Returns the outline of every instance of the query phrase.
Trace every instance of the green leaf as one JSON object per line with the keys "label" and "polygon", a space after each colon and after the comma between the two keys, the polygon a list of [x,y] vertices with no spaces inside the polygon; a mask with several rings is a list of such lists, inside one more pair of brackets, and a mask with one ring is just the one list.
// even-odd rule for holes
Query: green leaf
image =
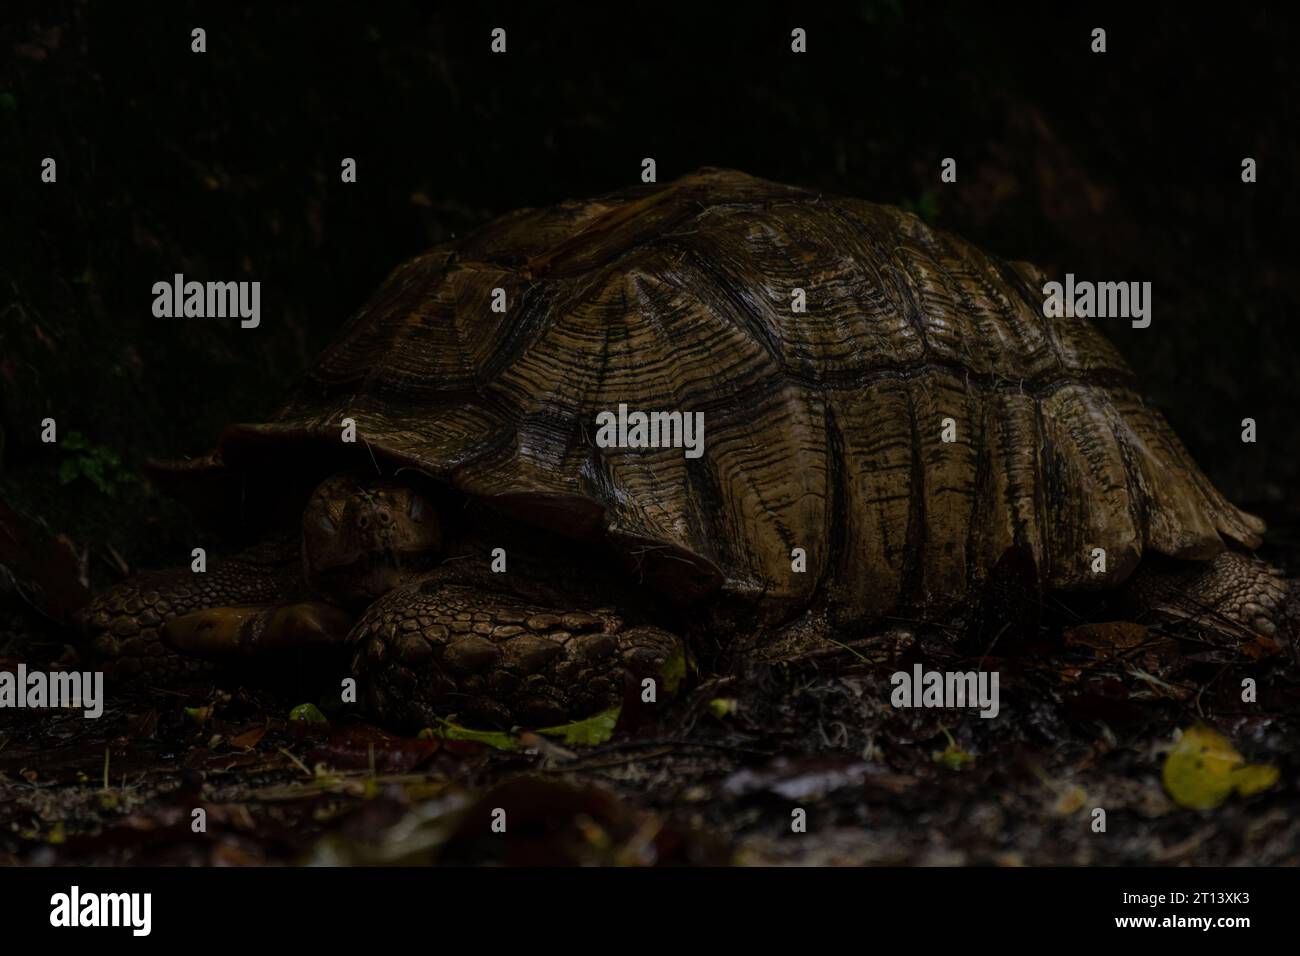
{"label": "green leaf", "polygon": [[734,698],[715,698],[709,701],[709,708],[712,714],[720,720],[736,712],[738,708],[738,701]]}
{"label": "green leaf", "polygon": [[949,731],[945,728],[941,728],[948,741],[947,747],[942,751],[932,751],[932,759],[949,770],[961,770],[966,764],[975,762],[975,757],[959,747]]}
{"label": "green leaf", "polygon": [[611,738],[621,712],[621,705],[617,705],[588,718],[555,727],[539,729],[538,733],[561,738],[566,745],[595,745],[603,743]]}
{"label": "green leaf", "polygon": [[290,712],[289,717],[290,722],[297,721],[320,725],[327,725],[328,721],[318,707],[312,703],[306,703],[295,706]]}
{"label": "green leaf", "polygon": [[80,477],[80,470],[75,459],[66,459],[59,465],[58,476],[60,485],[66,485],[71,483]]}
{"label": "green leaf", "polygon": [[675,693],[687,675],[687,661],[684,648],[679,645],[664,664],[661,673],[661,679],[664,689],[670,694]]}
{"label": "green leaf", "polygon": [[73,453],[60,464],[58,475],[61,484],[69,484],[82,477],[92,482],[99,491],[109,497],[116,497],[119,486],[134,481],[134,476],[123,467],[120,457],[109,447],[92,445],[79,431],[70,431],[60,443],[62,451]]}
{"label": "green leaf", "polygon": [[445,739],[469,741],[479,743],[505,751],[514,751],[519,749],[519,742],[512,736],[506,732],[478,730],[462,727],[446,719],[438,718],[438,727],[428,728],[433,734]]}

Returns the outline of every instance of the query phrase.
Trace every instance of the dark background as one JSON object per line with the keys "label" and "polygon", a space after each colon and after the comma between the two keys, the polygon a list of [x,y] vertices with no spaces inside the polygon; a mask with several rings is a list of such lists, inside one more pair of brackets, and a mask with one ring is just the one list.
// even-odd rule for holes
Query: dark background
{"label": "dark background", "polygon": [[[614,190],[638,182],[642,157],[656,158],[660,183],[707,164],[907,207],[1005,257],[1031,259],[1053,274],[1154,283],[1153,326],[1102,323],[1195,456],[1228,494],[1271,515],[1297,496],[1295,342],[1298,96],[1295,25],[1279,6],[1114,8],[866,1],[785,8],[762,4],[263,4],[7,2],[0,16],[0,182],[0,496],[70,538],[96,584],[111,579],[108,544],[132,564],[159,564],[188,530],[185,516],[159,498],[139,470],[146,456],[179,457],[205,451],[225,422],[263,417],[332,333],[402,259],[509,210]],[[155,320],[152,284],[180,272],[193,279],[262,281],[262,327],[245,331],[233,320]],[[1259,420],[1259,444],[1239,442],[1241,418]],[[39,443],[40,420],[57,419],[60,444]],[[808,29],[808,54],[790,53],[791,27]],[[489,53],[492,27],[508,30],[507,55]],[[359,183],[338,181],[343,156],[358,160]],[[957,158],[958,184],[939,182],[941,158]],[[42,157],[58,160],[57,185],[39,182]],[[1107,28],[1108,53],[1089,52],[1092,27]],[[1259,183],[1240,182],[1242,157],[1259,161]],[[190,53],[192,27],[207,29],[207,53]]]}

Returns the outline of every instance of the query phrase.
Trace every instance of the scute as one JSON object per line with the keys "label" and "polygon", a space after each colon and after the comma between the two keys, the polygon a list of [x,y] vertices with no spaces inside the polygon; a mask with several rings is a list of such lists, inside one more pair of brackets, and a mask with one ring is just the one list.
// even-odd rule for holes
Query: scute
{"label": "scute", "polygon": [[[222,441],[225,461],[249,466],[290,433],[337,443],[341,419],[350,417],[372,450],[544,524],[602,531],[650,576],[682,569],[780,612],[824,597],[841,620],[858,620],[907,606],[935,610],[959,601],[1012,546],[1032,553],[1044,584],[1064,588],[1114,585],[1130,574],[1145,551],[1203,559],[1231,542],[1256,547],[1263,523],[1231,506],[1201,473],[1157,411],[1144,404],[1119,353],[1086,321],[1041,316],[1042,275],[1029,264],[1003,262],[894,208],[815,194],[725,170],[704,170],[668,186],[516,213],[405,263],[345,328],[268,424],[232,426]],[[643,411],[704,412],[704,456],[689,460],[677,448],[598,449],[594,416],[622,404]],[[1106,574],[1091,572],[1092,548],[1107,551]],[[791,571],[794,548],[807,551],[807,572]],[[490,310],[494,288],[506,290],[506,313]],[[791,311],[793,289],[806,290],[807,312]],[[940,440],[945,417],[956,422],[957,442]]]}

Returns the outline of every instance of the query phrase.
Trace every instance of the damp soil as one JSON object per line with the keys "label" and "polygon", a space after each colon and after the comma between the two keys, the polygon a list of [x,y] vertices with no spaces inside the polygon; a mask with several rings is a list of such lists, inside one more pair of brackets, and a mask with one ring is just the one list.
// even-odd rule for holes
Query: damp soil
{"label": "damp soil", "polygon": [[[956,653],[947,630],[904,622],[839,643],[795,664],[694,677],[675,699],[616,727],[610,739],[585,745],[518,731],[508,745],[385,732],[330,703],[338,682],[327,674],[210,673],[161,686],[114,687],[101,718],[88,720],[75,711],[10,711],[0,726],[0,862],[11,864],[250,865],[272,863],[1000,865],[1293,865],[1300,862],[1300,667],[1285,650],[1262,643],[1256,652],[1225,654],[1192,624],[1170,632],[1138,622],[1072,622],[1067,612],[1029,634],[999,633],[983,652]],[[1162,767],[1178,734],[1201,724],[1223,733],[1248,762],[1276,767],[1279,779],[1271,789],[1199,811],[1179,806],[1162,783]],[[893,707],[891,673],[923,669],[998,671],[1001,711],[990,720],[973,711]],[[15,609],[0,629],[0,667],[79,668],[73,637],[30,610]],[[1293,573],[1300,565],[1300,550],[1273,546],[1266,553]],[[303,703],[319,703],[317,722],[290,719]],[[1242,679],[1256,681],[1257,701],[1242,703]],[[506,834],[490,830],[496,808],[506,809]]]}

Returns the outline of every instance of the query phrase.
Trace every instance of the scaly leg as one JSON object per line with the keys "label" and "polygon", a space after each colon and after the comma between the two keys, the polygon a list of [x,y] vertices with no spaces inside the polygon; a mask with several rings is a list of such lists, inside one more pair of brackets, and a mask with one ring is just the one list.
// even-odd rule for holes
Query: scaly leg
{"label": "scaly leg", "polygon": [[653,626],[626,626],[619,616],[607,610],[565,611],[539,606],[512,594],[472,584],[451,583],[435,576],[391,591],[368,609],[348,639],[357,645],[353,668],[371,710],[384,719],[409,726],[432,726],[438,717],[452,716],[470,725],[540,727],[588,717],[623,701],[625,680],[652,677],[661,681],[657,694],[667,697],[662,681],[666,665],[683,649],[678,637]]}
{"label": "scaly leg", "polygon": [[1300,607],[1295,594],[1281,572],[1255,557],[1237,552],[1226,551],[1205,562],[1191,562],[1175,567],[1144,563],[1134,575],[1127,588],[1128,596],[1138,607],[1166,620],[1194,622],[1206,631],[1235,644],[1258,633],[1290,648],[1300,632]]}
{"label": "scaly leg", "polygon": [[121,678],[197,670],[203,662],[176,652],[161,640],[164,625],[178,618],[209,609],[280,601],[301,594],[301,555],[296,541],[282,540],[263,544],[215,562],[206,572],[198,573],[188,570],[144,571],[95,597],[79,614],[79,621],[110,676]]}

